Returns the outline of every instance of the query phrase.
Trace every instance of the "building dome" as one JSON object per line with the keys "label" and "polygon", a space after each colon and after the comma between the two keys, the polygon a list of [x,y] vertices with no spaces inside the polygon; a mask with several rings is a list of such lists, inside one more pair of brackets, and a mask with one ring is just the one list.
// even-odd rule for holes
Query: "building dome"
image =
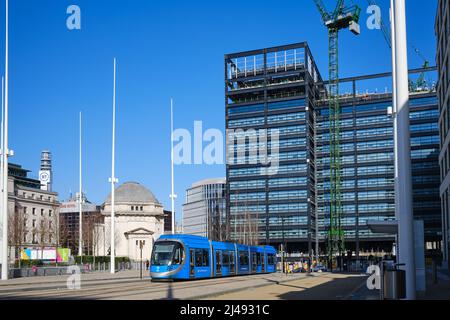
{"label": "building dome", "polygon": [[[159,204],[159,202],[151,191],[138,183],[134,182],[127,182],[116,188],[115,193],[115,203],[138,203],[147,204],[152,203]],[[105,201],[105,204],[111,205],[111,193]]]}

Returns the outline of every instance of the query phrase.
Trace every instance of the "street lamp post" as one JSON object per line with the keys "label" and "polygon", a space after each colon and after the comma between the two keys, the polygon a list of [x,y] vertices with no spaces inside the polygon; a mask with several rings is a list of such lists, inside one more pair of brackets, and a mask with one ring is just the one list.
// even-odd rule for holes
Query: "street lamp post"
{"label": "street lamp post", "polygon": [[403,268],[406,274],[406,298],[413,301],[416,297],[414,244],[413,223],[413,211],[411,158],[410,127],[409,89],[408,72],[407,45],[406,16],[405,0],[391,0],[391,13],[393,33],[392,32],[393,42],[393,85],[394,113],[394,126],[395,130],[394,139],[395,149],[395,195],[396,217],[398,221],[398,263],[405,264]]}
{"label": "street lamp post", "polygon": [[170,196],[171,200],[172,220],[171,222],[172,226],[172,234],[176,234],[175,225],[175,200],[177,197],[174,190],[174,150],[173,141],[174,135],[173,137],[174,126],[173,105],[173,100],[171,97],[171,192]]}
{"label": "street lamp post", "polygon": [[8,149],[8,113],[9,91],[9,18],[9,1],[6,0],[5,25],[5,90],[4,113],[3,136],[2,165],[3,165],[2,176],[3,185],[2,204],[2,212],[3,224],[2,233],[3,244],[2,252],[3,250],[2,261],[2,274],[1,276],[2,280],[8,280],[8,228],[8,156],[12,156],[13,152]]}
{"label": "street lamp post", "polygon": [[145,245],[145,240],[140,240],[138,243],[140,251],[140,279],[144,278],[143,277],[143,265],[142,267],[143,259],[143,249]]}
{"label": "street lamp post", "polygon": [[78,254],[80,257],[80,262],[82,265],[83,261],[83,233],[82,235],[83,228],[82,223],[83,225],[83,213],[82,204],[83,200],[82,189],[82,114],[80,111],[79,116],[79,195],[78,199],[79,213],[79,242],[78,246],[79,246]]}
{"label": "street lamp post", "polygon": [[115,175],[115,133],[116,111],[116,58],[114,58],[114,71],[113,94],[113,105],[112,128],[112,174],[109,180],[111,184],[111,211],[110,242],[110,273],[113,274],[115,273],[115,185],[118,181]]}

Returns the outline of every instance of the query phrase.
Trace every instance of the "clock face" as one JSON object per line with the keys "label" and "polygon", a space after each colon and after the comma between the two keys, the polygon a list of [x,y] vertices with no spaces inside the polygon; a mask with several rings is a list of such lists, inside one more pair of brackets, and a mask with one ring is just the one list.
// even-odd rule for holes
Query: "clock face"
{"label": "clock face", "polygon": [[41,172],[39,176],[41,182],[46,183],[50,181],[50,176],[48,172]]}

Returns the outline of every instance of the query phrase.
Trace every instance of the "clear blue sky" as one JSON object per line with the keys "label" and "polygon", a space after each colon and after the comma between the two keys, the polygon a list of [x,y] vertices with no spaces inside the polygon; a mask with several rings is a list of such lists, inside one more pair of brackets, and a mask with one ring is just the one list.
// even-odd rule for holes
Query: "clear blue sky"
{"label": "clear blue sky", "polygon": [[[101,204],[109,193],[111,137],[112,66],[113,56],[117,57],[119,64],[118,76],[117,175],[121,182],[138,181],[151,189],[166,208],[170,209],[170,118],[169,100],[172,95],[175,100],[175,127],[193,130],[194,120],[202,120],[204,128],[216,128],[224,130],[224,54],[298,42],[307,41],[323,76],[328,77],[327,32],[312,0],[263,1],[259,0],[197,1],[103,0],[26,0],[10,2],[10,143],[16,154],[12,161],[32,170],[32,176],[37,177],[41,150],[50,149],[54,158],[54,188],[63,200],[69,196],[69,191],[78,190],[78,112],[84,113],[84,177],[85,189],[90,200]],[[356,38],[348,32],[342,32],[340,40],[340,71],[342,77],[390,71],[390,53],[380,31],[370,31],[365,27],[367,0],[355,1],[362,6],[362,35]],[[417,47],[434,65],[435,57],[434,21],[438,0],[426,1],[409,0],[407,4],[409,43]],[[176,166],[176,192],[179,196],[176,208],[179,214],[186,189],[194,182],[205,178],[225,176],[225,166],[193,166]],[[66,8],[72,4],[80,5],[82,17],[82,31],[69,31],[66,27]],[[4,0],[1,0],[0,24],[0,73],[4,74]],[[419,67],[423,61],[410,49],[409,67]],[[387,22],[389,0],[378,0]],[[330,5],[335,1],[325,0],[326,4]]]}

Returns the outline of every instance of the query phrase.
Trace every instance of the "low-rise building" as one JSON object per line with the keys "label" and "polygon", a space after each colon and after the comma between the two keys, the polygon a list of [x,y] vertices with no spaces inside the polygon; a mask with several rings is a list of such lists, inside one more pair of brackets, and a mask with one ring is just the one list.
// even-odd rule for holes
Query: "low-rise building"
{"label": "low-rise building", "polygon": [[28,176],[30,171],[23,168],[19,165],[10,163],[8,173],[8,191],[9,195],[8,206],[8,241],[11,248],[11,261],[19,258],[21,250],[27,248],[42,248],[55,247],[58,242],[58,214],[59,208],[58,193],[41,189],[41,182]]}
{"label": "low-rise building", "polygon": [[226,199],[225,195],[226,187],[226,178],[220,178],[218,179],[210,179],[201,181],[193,184],[186,192],[186,202],[183,206],[183,224],[182,222],[183,233],[188,234],[202,236],[215,241],[223,241],[228,240],[229,233],[227,229],[229,226],[229,221],[226,214]]}
{"label": "low-rise building", "polygon": [[[79,197],[79,193],[67,200],[61,203],[59,214],[59,233],[60,245],[66,248],[69,248],[74,255],[78,254],[79,242],[79,226],[80,218]],[[86,196],[83,193],[82,202],[82,228],[83,254],[91,255],[96,254],[97,249],[95,245],[94,237],[96,236],[94,228],[96,224],[103,223],[104,217],[101,213],[101,207],[87,200]]]}
{"label": "low-rise building", "polygon": [[[140,261],[140,242],[143,241],[142,256],[142,260],[150,260],[154,242],[164,233],[164,212],[162,204],[158,201],[152,192],[138,183],[134,182],[128,182],[118,187],[115,191],[115,233],[114,237],[115,253],[116,257],[126,257],[133,261]],[[96,239],[99,255],[110,255],[111,245],[111,196],[110,194],[103,204],[101,212],[104,217],[104,223],[97,225]]]}

